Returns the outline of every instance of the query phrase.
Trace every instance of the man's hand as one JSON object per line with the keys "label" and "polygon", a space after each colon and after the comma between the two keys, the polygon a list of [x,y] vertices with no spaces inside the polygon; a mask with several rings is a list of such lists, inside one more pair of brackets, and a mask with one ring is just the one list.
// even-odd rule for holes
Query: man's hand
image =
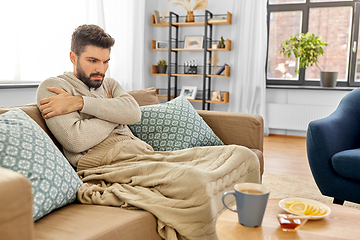
{"label": "man's hand", "polygon": [[47,119],[55,116],[67,114],[76,111],[81,110],[83,107],[83,98],[80,96],[73,96],[65,91],[61,89],[54,87],[48,87],[47,89],[52,92],[56,93],[58,95],[47,98],[42,99],[40,102],[40,106],[39,108],[43,115],[45,119]]}

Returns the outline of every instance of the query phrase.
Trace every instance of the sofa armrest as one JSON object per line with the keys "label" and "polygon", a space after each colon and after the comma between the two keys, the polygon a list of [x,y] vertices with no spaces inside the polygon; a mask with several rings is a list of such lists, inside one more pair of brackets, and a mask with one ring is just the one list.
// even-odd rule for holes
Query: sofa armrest
{"label": "sofa armrest", "polygon": [[34,225],[32,214],[32,189],[29,180],[24,176],[16,172],[0,167],[0,233],[1,239],[14,240],[29,240],[33,239]]}
{"label": "sofa armrest", "polygon": [[263,138],[264,134],[263,125],[263,119],[260,115],[254,114],[249,114],[228,112],[214,111],[196,110],[199,114],[214,132],[226,145],[233,144],[239,145],[247,147],[251,149],[257,149],[263,152]]}

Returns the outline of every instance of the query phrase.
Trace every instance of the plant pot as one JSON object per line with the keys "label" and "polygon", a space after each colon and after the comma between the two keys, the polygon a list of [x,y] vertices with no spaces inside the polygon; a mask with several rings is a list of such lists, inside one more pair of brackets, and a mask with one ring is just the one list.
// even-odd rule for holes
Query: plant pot
{"label": "plant pot", "polygon": [[219,43],[218,48],[225,48],[225,45],[220,45]]}
{"label": "plant pot", "polygon": [[160,65],[162,66],[158,66],[158,73],[166,73],[167,66],[166,66]]}
{"label": "plant pot", "polygon": [[335,87],[336,85],[338,74],[338,72],[320,72],[320,83],[322,87]]}
{"label": "plant pot", "polygon": [[188,11],[186,17],[186,22],[194,22],[194,16],[193,11]]}

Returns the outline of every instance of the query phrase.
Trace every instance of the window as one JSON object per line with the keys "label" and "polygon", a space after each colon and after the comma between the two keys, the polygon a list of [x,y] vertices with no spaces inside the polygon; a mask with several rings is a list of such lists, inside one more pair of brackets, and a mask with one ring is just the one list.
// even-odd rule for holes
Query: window
{"label": "window", "polygon": [[0,82],[39,82],[51,76],[58,75],[67,70],[72,69],[69,59],[70,42],[72,31],[78,26],[84,23],[87,18],[86,14],[85,1],[73,1],[69,0],[59,1],[33,0],[32,1],[22,0],[14,1],[0,1],[0,9],[4,9],[0,15],[1,29],[2,36],[0,40],[0,51],[1,53],[0,64],[2,71],[0,78]]}
{"label": "window", "polygon": [[268,46],[267,69],[267,85],[293,85],[320,86],[320,70],[315,66],[309,66],[306,70],[301,68],[299,74],[295,73],[296,64],[295,57],[285,59],[279,51],[282,42],[295,34],[310,32],[315,34],[315,36],[320,36],[329,45],[324,47],[325,55],[318,57],[319,65],[323,71],[338,71],[338,79],[337,86],[360,86],[360,53],[357,52],[359,42],[358,38],[359,26],[359,10],[360,0],[268,0]]}

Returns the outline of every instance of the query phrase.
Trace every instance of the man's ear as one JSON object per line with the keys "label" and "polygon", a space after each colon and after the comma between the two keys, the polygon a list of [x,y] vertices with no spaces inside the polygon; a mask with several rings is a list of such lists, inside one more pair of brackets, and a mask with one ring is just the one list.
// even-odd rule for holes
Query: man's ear
{"label": "man's ear", "polygon": [[72,51],[70,51],[70,59],[73,64],[76,64],[77,62],[77,58],[78,56]]}

